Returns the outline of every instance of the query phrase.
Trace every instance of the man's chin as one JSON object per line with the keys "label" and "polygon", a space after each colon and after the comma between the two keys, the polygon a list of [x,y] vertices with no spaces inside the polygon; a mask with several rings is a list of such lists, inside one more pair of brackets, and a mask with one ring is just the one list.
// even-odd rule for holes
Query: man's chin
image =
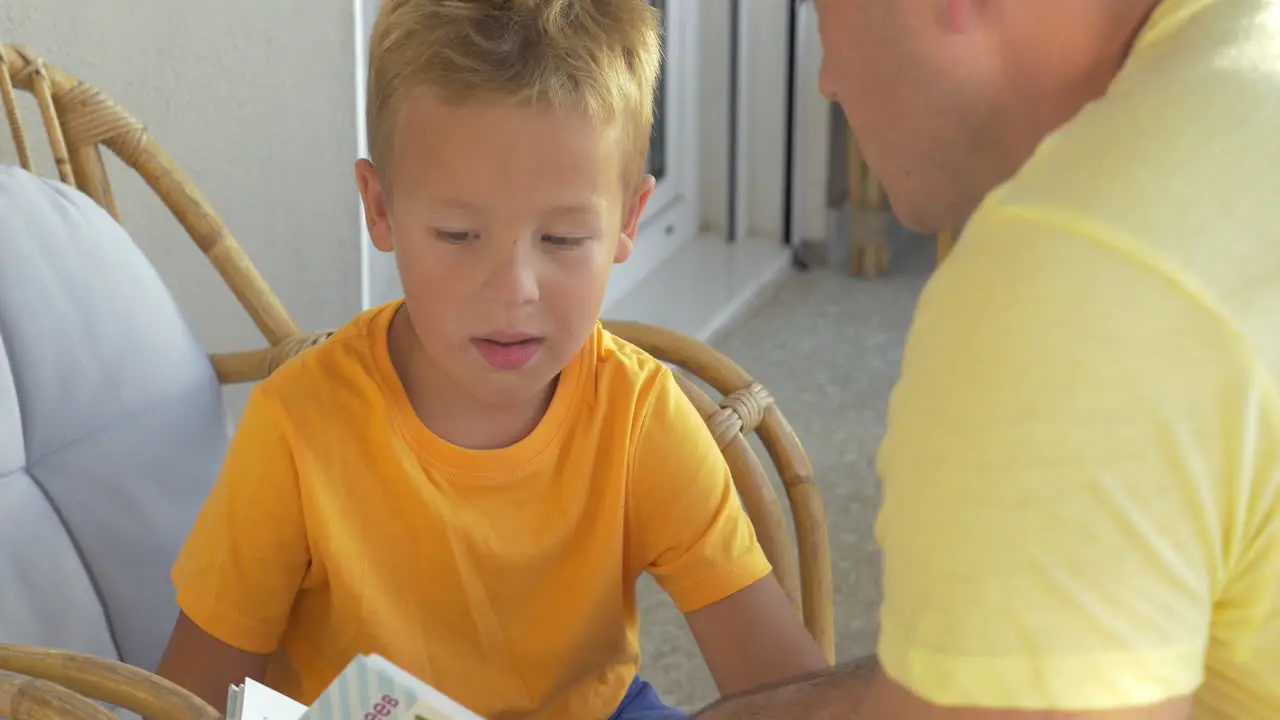
{"label": "man's chin", "polygon": [[926,234],[933,234],[942,230],[938,218],[938,213],[926,203],[912,202],[910,198],[900,198],[896,203],[894,195],[890,195],[886,187],[887,204],[896,221],[904,228],[915,233]]}

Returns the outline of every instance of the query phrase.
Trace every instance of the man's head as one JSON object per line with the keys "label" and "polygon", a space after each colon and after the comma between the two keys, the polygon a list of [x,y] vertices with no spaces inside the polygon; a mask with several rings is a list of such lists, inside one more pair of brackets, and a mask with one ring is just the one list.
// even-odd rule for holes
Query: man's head
{"label": "man's head", "polygon": [[1119,70],[1135,34],[1159,0],[816,0],[824,49],[822,91],[842,104],[869,166],[880,179],[899,217],[909,226],[926,233],[960,226],[989,190],[1010,177],[1026,161],[1043,138],[1077,113],[1085,104],[1101,95]]}
{"label": "man's head", "polygon": [[654,185],[645,168],[660,59],[660,18],[644,0],[384,0],[371,40],[367,122],[371,160],[357,163],[357,173],[373,245],[385,252],[395,251],[410,317],[426,360],[449,379],[492,402],[509,402],[542,390],[582,346],[597,320],[611,266],[628,258],[640,214]]}

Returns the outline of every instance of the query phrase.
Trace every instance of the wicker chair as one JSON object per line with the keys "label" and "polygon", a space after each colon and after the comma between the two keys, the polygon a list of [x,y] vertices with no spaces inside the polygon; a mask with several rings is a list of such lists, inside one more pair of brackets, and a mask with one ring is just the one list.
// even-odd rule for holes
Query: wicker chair
{"label": "wicker chair", "polygon": [[[735,485],[779,581],[800,610],[806,625],[830,660],[834,663],[834,618],[827,524],[819,489],[814,482],[812,465],[800,442],[768,391],[728,357],[695,339],[661,327],[626,321],[605,321],[606,328],[663,361],[687,371],[725,396],[718,404],[686,376],[676,375],[682,388],[702,414],[730,465]],[[757,432],[784,485],[795,524],[795,543],[788,532],[782,507],[761,462],[746,438],[753,432]]]}
{"label": "wicker chair", "polygon": [[219,720],[222,716],[205,702],[166,680],[126,664],[82,654],[0,644],[0,716],[20,720],[74,719],[79,720],[114,720],[115,716],[99,704],[87,699],[94,698],[130,710],[149,720]]}
{"label": "wicker chair", "polygon": [[[36,100],[61,181],[82,191],[118,220],[118,213],[99,147],[105,146],[138,173],[171,211],[215,268],[264,336],[267,344],[259,350],[209,355],[221,384],[244,383],[264,379],[288,359],[328,338],[329,332],[302,332],[210,206],[165,151],[149,135],[142,124],[97,89],[49,65],[24,48],[0,45],[0,93],[22,166],[34,171],[27,138],[17,109],[15,89],[31,93]],[[681,378],[682,386],[703,414],[732,467],[734,481],[781,582],[830,661],[834,659],[832,587],[825,515],[809,461],[788,423],[763,387],[723,355],[695,340],[664,329],[631,322],[611,322],[608,328],[663,360],[679,366],[726,396],[718,404],[689,379]],[[152,717],[213,718],[218,714],[190,694],[135,667],[82,654],[0,644],[0,716],[100,718],[104,712],[85,695]],[[787,490],[799,542],[792,542],[781,506],[761,462],[744,437],[757,430]]]}

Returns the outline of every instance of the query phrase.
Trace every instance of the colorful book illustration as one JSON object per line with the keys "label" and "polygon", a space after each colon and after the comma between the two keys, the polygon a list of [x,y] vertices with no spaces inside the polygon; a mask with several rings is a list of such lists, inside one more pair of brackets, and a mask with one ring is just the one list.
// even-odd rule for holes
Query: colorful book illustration
{"label": "colorful book illustration", "polygon": [[248,678],[243,685],[234,685],[229,688],[226,720],[482,720],[484,719],[379,655],[371,654],[355,657],[309,708]]}

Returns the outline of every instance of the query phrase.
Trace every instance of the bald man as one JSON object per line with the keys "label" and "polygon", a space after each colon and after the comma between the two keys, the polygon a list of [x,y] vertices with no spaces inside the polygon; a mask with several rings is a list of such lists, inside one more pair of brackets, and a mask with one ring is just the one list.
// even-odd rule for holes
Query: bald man
{"label": "bald man", "polygon": [[918,305],[878,460],[884,497],[875,532],[883,554],[883,600],[877,658],[771,691],[721,702],[700,715],[705,720],[917,720],[1103,720],[1243,720],[1280,718],[1280,199],[1280,0],[817,0],[824,46],[823,87],[843,105],[867,159],[906,225],[927,232],[965,225],[957,247],[929,283]]}

